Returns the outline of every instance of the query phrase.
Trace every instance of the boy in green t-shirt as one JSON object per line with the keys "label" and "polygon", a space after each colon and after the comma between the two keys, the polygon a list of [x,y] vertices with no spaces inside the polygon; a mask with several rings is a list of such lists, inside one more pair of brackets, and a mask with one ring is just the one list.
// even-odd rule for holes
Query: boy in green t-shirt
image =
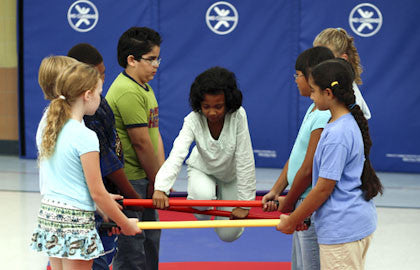
{"label": "boy in green t-shirt", "polygon": [[[153,90],[148,83],[154,78],[160,63],[160,48],[161,38],[157,32],[147,27],[132,27],[122,34],[118,43],[118,64],[125,69],[113,82],[106,96],[108,102],[115,115],[115,125],[123,147],[125,165],[124,170],[128,178],[135,189],[143,198],[151,198],[154,190],[155,177],[165,158],[162,139],[159,130],[159,113],[158,104]],[[160,230],[148,230],[135,236],[128,236],[120,235],[118,242],[118,251],[113,264],[113,270],[128,269],[132,270],[143,269],[158,269],[159,253]],[[145,209],[144,212],[125,210],[125,214],[129,217],[135,217],[142,221],[158,221],[158,212],[153,209]]]}

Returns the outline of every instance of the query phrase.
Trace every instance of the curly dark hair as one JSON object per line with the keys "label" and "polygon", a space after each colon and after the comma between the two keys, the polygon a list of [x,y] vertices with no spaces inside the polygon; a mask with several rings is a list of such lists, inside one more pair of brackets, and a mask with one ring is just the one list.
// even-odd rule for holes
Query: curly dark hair
{"label": "curly dark hair", "polygon": [[154,46],[160,46],[162,41],[160,35],[155,30],[145,27],[132,27],[124,32],[120,38],[118,44],[118,50],[117,48],[118,56],[118,62],[121,67],[126,68],[127,66],[127,57],[132,54],[137,61],[145,54],[151,52]]}
{"label": "curly dark hair", "polygon": [[[364,197],[367,202],[379,194],[377,193],[383,194],[383,187],[371,164],[369,156],[372,143],[369,131],[368,123],[363,114],[359,106],[355,102],[355,98],[354,91],[352,87],[352,83],[354,78],[350,63],[339,59],[331,59],[323,62],[314,67],[311,74],[315,84],[319,86],[322,89],[330,88],[336,98],[348,108],[356,121],[361,131],[363,139],[365,160],[363,170],[361,177],[362,183],[361,188],[364,193]],[[339,83],[332,86],[330,85],[334,81]]]}
{"label": "curly dark hair", "polygon": [[197,76],[191,86],[190,94],[189,99],[190,105],[193,111],[197,112],[201,111],[201,103],[204,99],[204,94],[215,95],[224,93],[225,99],[226,112],[230,113],[234,112],[240,108],[242,104],[242,94],[237,85],[236,77],[234,73],[224,68],[216,66],[208,69],[202,73]]}

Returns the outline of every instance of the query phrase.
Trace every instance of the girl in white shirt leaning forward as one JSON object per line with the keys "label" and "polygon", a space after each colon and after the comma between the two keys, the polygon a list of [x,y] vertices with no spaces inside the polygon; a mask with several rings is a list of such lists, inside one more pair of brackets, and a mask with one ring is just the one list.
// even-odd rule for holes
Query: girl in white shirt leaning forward
{"label": "girl in white shirt leaning forward", "polygon": [[42,139],[39,156],[39,162],[40,168],[43,172],[44,183],[41,187],[42,201],[38,217],[38,225],[33,234],[31,245],[32,249],[47,254],[53,270],[70,269],[92,269],[92,260],[104,254],[104,250],[98,234],[95,228],[94,212],[97,205],[109,218],[115,221],[121,229],[122,234],[133,235],[141,232],[137,225],[137,219],[128,219],[120,210],[118,205],[104,187],[100,171],[99,160],[99,144],[96,134],[85,126],[82,122],[83,115],[93,115],[100,104],[100,95],[102,91],[102,81],[96,68],[77,62],[66,68],[58,77],[56,81],[55,91],[57,95],[52,100],[47,111],[46,125],[42,133]]}
{"label": "girl in white shirt leaning forward", "polygon": [[[162,210],[169,206],[168,195],[181,169],[184,160],[189,152],[190,144],[196,142],[187,161],[188,181],[188,200],[254,200],[256,191],[255,166],[253,152],[248,126],[246,113],[242,105],[242,94],[237,85],[235,74],[225,68],[213,67],[198,75],[192,85],[189,99],[192,110],[184,119],[183,127],[174,142],[173,147],[168,158],[160,169],[156,177],[153,198],[154,205]],[[228,242],[236,240],[243,232],[244,228],[215,228],[216,232],[221,240]],[[220,207],[219,210],[232,211],[231,218],[237,219],[244,218],[249,214],[249,208]],[[197,219],[210,219],[210,216],[196,215]],[[194,207],[200,210],[207,210],[203,207]],[[228,219],[225,217],[216,217],[216,219]]]}

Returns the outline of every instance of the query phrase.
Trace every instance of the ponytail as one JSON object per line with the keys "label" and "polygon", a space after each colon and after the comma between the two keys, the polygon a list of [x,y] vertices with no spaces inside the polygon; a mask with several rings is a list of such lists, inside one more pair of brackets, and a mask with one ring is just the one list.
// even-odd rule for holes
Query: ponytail
{"label": "ponytail", "polygon": [[383,187],[376,173],[371,164],[369,156],[372,143],[369,132],[368,122],[364,116],[362,111],[358,105],[355,105],[350,111],[357,123],[361,131],[364,145],[365,160],[362,175],[361,177],[362,183],[361,189],[364,191],[364,197],[367,202],[379,194],[377,193],[383,194]]}
{"label": "ponytail", "polygon": [[368,122],[364,116],[362,111],[359,106],[360,105],[355,105],[350,111],[357,123],[361,131],[363,140],[364,148],[365,160],[362,175],[361,177],[362,183],[361,189],[364,191],[364,197],[367,202],[379,194],[377,193],[383,194],[383,187],[376,173],[371,164],[369,156],[372,143],[369,132]]}
{"label": "ponytail", "polygon": [[46,120],[46,124],[43,134],[41,146],[39,155],[38,159],[48,158],[54,153],[55,147],[57,141],[58,135],[65,123],[70,119],[71,115],[71,108],[69,103],[65,99],[57,98],[52,100],[48,108]]}
{"label": "ponytail", "polygon": [[342,28],[326,28],[316,36],[313,42],[313,46],[325,46],[331,49],[336,57],[341,57],[341,55],[346,54],[348,57],[348,61],[351,65],[354,71],[355,75],[355,82],[360,85],[362,84],[361,75],[363,71],[360,58],[354,41],[354,37],[350,36],[347,31]]}
{"label": "ponytail", "polygon": [[76,61],[59,74],[56,80],[54,91],[56,97],[52,100],[48,108],[46,120],[46,125],[42,133],[42,140],[38,158],[39,160],[50,157],[54,152],[58,136],[65,123],[71,118],[72,110],[72,106],[83,93],[89,90],[94,90],[100,79],[98,71],[92,66]]}

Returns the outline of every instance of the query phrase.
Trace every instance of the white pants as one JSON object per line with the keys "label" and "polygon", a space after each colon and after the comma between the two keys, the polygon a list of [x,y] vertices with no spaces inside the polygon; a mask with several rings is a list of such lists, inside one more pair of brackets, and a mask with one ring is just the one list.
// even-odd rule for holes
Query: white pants
{"label": "white pants", "polygon": [[[210,175],[208,175],[194,168],[188,167],[187,171],[188,173],[188,195],[187,199],[192,200],[237,200],[237,183],[236,179],[228,181],[222,181]],[[236,228],[215,228],[215,230],[221,240],[228,242],[232,242],[240,237],[244,230],[241,226]],[[208,215],[194,214],[198,220],[210,220],[211,216]],[[233,207],[218,207],[217,210],[232,211]],[[225,220],[230,219],[227,217],[222,217],[216,216],[215,220]],[[210,207],[194,207],[195,209],[202,210],[208,210]],[[217,195],[216,192],[216,185],[217,187]]]}

